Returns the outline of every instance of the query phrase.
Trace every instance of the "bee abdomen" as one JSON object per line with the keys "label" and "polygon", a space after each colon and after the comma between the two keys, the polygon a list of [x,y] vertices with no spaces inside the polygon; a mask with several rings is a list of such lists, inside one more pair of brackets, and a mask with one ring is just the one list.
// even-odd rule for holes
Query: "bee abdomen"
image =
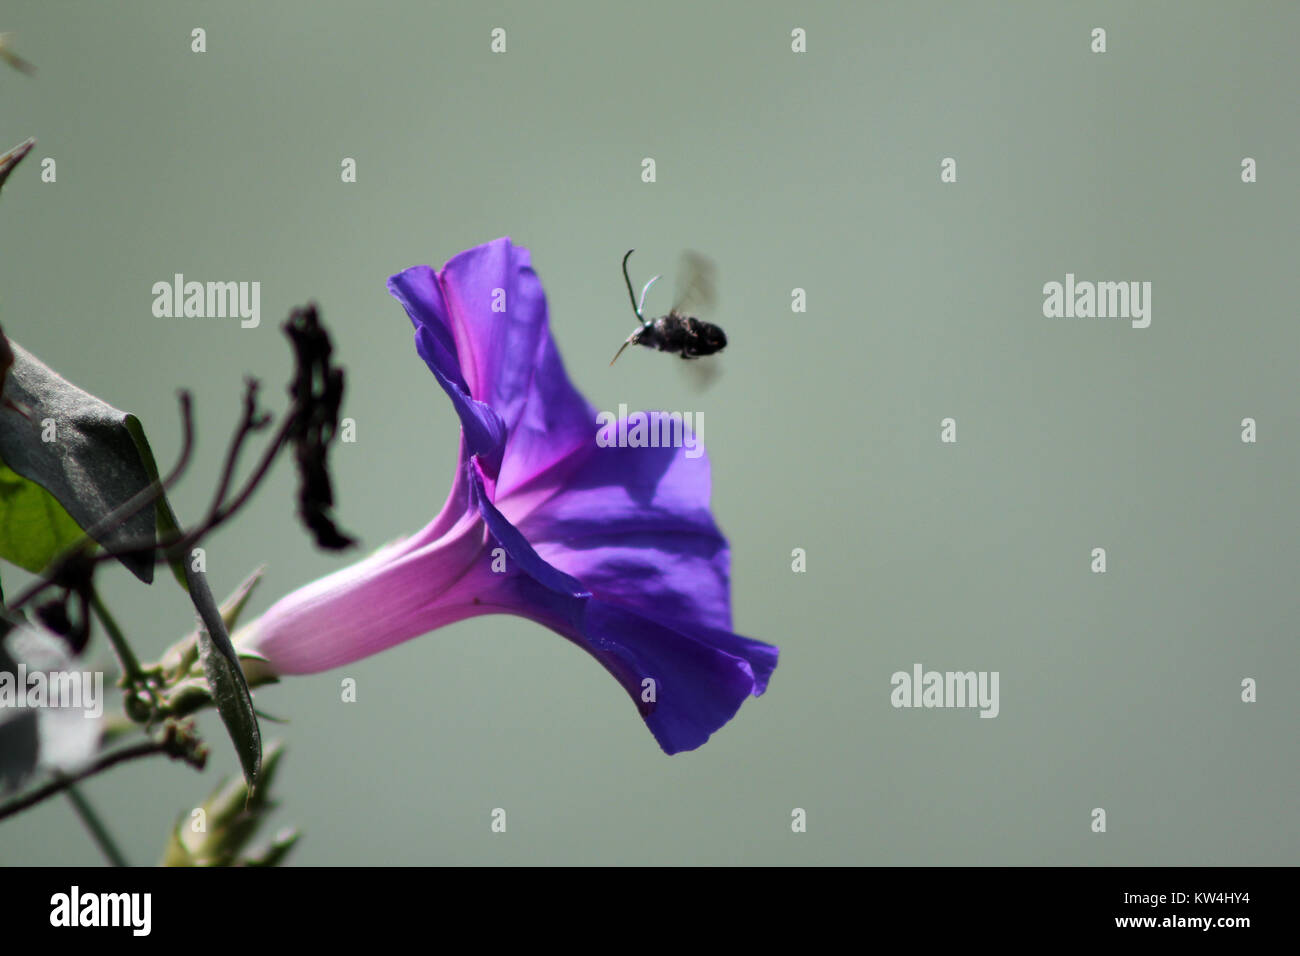
{"label": "bee abdomen", "polygon": [[709,355],[721,350],[727,344],[725,335],[720,327],[693,317],[671,313],[657,319],[647,330],[639,343],[663,351],[682,354],[683,359]]}

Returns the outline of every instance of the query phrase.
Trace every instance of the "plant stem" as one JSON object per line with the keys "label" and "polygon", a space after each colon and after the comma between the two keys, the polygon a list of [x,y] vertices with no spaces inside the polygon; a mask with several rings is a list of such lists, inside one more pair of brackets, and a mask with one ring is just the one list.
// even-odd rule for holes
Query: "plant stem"
{"label": "plant stem", "polygon": [[102,757],[88,768],[73,776],[61,776],[27,795],[19,797],[0,806],[0,820],[3,820],[44,800],[79,782],[122,762],[156,754],[169,752],[169,745],[164,741],[149,740]]}
{"label": "plant stem", "polygon": [[81,819],[112,866],[125,867],[129,865],[113,838],[91,804],[74,784],[69,781],[66,787],[65,792]]}
{"label": "plant stem", "polygon": [[90,590],[90,606],[105,630],[118,658],[124,677],[129,684],[139,684],[143,679],[143,673],[139,663],[120,628],[102,600],[97,590],[92,586]]}

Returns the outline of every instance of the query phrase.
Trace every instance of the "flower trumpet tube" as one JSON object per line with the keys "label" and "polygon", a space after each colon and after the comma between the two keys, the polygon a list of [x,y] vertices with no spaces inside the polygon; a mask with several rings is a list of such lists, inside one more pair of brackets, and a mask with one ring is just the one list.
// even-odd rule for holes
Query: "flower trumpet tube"
{"label": "flower trumpet tube", "polygon": [[517,614],[552,629],[594,656],[624,687],[665,753],[695,749],[734,715],[747,697],[762,694],[777,663],[778,648],[732,633],[728,545],[709,512],[710,469],[700,447],[621,447],[597,442],[596,411],[569,381],[549,329],[546,299],[527,250],[502,239],[460,253],[438,271],[423,265],[393,275],[387,286],[415,324],[415,346],[461,419],[460,454],[449,495],[438,514],[418,533],[283,597],[240,640],[278,676],[333,669],[464,618],[491,613]]}

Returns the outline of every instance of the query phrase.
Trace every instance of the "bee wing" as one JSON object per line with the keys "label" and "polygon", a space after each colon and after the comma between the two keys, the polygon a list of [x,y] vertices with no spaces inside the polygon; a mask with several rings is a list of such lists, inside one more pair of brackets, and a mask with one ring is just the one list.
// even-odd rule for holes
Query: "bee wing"
{"label": "bee wing", "polygon": [[35,73],[35,66],[15,53],[9,47],[9,38],[13,35],[8,33],[0,33],[0,58],[4,59],[13,68],[30,75]]}
{"label": "bee wing", "polygon": [[723,366],[719,356],[707,356],[696,359],[675,363],[689,390],[694,393],[701,393],[712,387],[723,374]]}
{"label": "bee wing", "polygon": [[711,309],[716,301],[715,282],[715,268],[712,261],[700,253],[689,250],[683,253],[681,267],[678,274],[676,294],[672,310],[682,314],[693,314],[697,312]]}

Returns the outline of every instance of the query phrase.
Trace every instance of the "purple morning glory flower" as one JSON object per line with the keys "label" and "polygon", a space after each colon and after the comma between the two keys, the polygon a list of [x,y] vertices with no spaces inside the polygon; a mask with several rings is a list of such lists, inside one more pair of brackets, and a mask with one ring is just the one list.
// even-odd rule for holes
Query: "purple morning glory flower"
{"label": "purple morning glory flower", "polygon": [[457,410],[462,426],[460,456],[449,496],[438,515],[418,533],[290,594],[271,607],[240,642],[280,675],[333,669],[456,621],[479,614],[511,613],[542,623],[593,655],[626,689],[664,752],[671,753],[697,748],[734,715],[748,695],[761,695],[777,662],[777,648],[731,632],[728,546],[709,510],[710,476],[708,457],[682,447],[603,447],[597,442],[597,412],[570,383],[549,330],[546,300],[528,253],[505,238],[462,252],[437,272],[423,265],[393,275],[387,286],[414,322],[416,348]]}

